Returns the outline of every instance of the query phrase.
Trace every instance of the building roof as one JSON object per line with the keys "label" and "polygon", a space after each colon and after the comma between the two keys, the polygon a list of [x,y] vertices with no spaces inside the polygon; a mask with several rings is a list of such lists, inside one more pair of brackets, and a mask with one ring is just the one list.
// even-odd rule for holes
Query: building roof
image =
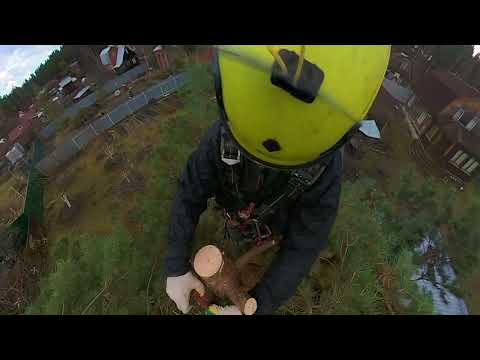
{"label": "building roof", "polygon": [[17,125],[14,129],[10,131],[8,135],[10,144],[11,143],[13,143],[16,141],[26,132],[30,130],[31,130],[31,123],[24,123]]}
{"label": "building roof", "polygon": [[118,46],[117,47],[117,51],[116,62],[114,66],[114,68],[116,68],[120,67],[123,63],[124,56],[125,52],[125,47],[124,45],[120,45]]}
{"label": "building roof", "polygon": [[467,130],[456,121],[452,120],[448,117],[444,116],[439,120],[438,125],[443,132],[446,138],[453,143],[459,143],[463,145],[468,152],[480,159],[480,138],[470,131]]}
{"label": "building roof", "polygon": [[25,151],[23,147],[21,144],[15,143],[12,147],[6,154],[5,156],[13,165],[25,155]]}
{"label": "building roof", "polygon": [[83,88],[75,95],[74,100],[81,98],[90,88],[90,86],[87,86]]}
{"label": "building roof", "polygon": [[78,79],[74,78],[76,77],[66,76],[58,83],[59,88],[63,88],[64,87],[72,82],[74,82]]}
{"label": "building roof", "polygon": [[57,86],[59,82],[57,79],[54,79],[50,80],[47,84],[47,88],[49,91],[57,87]]}
{"label": "building roof", "polygon": [[480,92],[475,88],[470,85],[459,77],[454,75],[447,71],[438,70],[434,70],[433,73],[442,83],[457,95],[457,97],[480,97]]}
{"label": "building roof", "polygon": [[123,63],[126,45],[110,45],[103,49],[100,53],[100,58],[103,65],[110,65],[114,68],[120,67]]}
{"label": "building roof", "polygon": [[23,120],[30,120],[34,118],[37,113],[37,111],[36,109],[32,107],[33,108],[29,108],[29,110],[25,112],[20,111],[18,115],[18,120],[21,124]]}
{"label": "building roof", "polygon": [[467,98],[480,97],[480,92],[468,84],[460,78],[448,72],[448,71],[437,69],[425,72],[421,78],[413,84],[415,92],[418,97],[423,104],[432,115],[436,115],[455,99],[464,97]]}
{"label": "building roof", "polygon": [[111,46],[109,46],[105,48],[100,52],[100,58],[103,65],[109,65],[110,63],[109,53]]}

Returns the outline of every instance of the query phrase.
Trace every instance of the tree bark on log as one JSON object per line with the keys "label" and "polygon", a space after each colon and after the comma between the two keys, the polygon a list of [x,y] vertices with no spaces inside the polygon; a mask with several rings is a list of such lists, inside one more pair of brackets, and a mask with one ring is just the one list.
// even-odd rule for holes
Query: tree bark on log
{"label": "tree bark on log", "polygon": [[[235,261],[228,258],[218,247],[211,245],[204,246],[195,255],[193,263],[194,270],[209,290],[210,290],[217,296],[221,298],[227,298],[240,309],[241,312],[246,315],[251,315],[255,313],[257,309],[257,303],[255,299],[248,294],[248,290],[241,280],[241,270],[253,259],[275,245],[276,241],[272,240],[258,246],[253,247]],[[197,302],[201,303],[197,296]]]}

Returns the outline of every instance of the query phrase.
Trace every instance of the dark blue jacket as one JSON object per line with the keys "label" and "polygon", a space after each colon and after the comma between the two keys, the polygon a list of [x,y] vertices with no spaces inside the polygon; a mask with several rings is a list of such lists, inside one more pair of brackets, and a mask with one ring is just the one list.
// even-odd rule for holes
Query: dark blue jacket
{"label": "dark blue jacket", "polygon": [[[293,202],[285,205],[276,210],[275,219],[283,225],[282,232],[284,236],[280,249],[261,281],[251,292],[258,302],[257,314],[267,314],[272,313],[295,293],[297,287],[309,271],[321,250],[326,247],[329,235],[337,214],[341,185],[342,163],[342,153],[336,150],[329,158],[324,160],[326,167],[324,172],[314,185]],[[222,123],[218,120],[208,131],[197,148],[191,155],[179,182],[178,190],[173,201],[168,236],[168,246],[166,262],[167,276],[178,276],[188,272],[195,229],[201,214],[207,207],[207,199],[214,197],[221,205],[227,206],[218,200],[226,198],[222,181],[228,175],[220,156],[220,131]],[[268,169],[265,183],[259,194],[268,192],[272,184],[286,184],[286,172]]]}

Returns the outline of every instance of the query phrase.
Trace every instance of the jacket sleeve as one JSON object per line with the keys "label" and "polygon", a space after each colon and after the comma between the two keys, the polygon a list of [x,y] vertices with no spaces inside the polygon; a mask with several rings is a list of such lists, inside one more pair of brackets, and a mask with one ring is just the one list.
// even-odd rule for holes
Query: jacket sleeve
{"label": "jacket sleeve", "polygon": [[319,181],[307,192],[303,194],[289,213],[289,229],[286,236],[282,241],[280,249],[260,283],[251,291],[258,303],[257,314],[271,314],[294,294],[302,280],[309,272],[311,267],[321,251],[326,247],[331,229],[335,221],[337,213],[341,187],[342,155],[339,150],[334,156]]}
{"label": "jacket sleeve", "polygon": [[218,136],[220,129],[220,125],[218,120],[209,130],[202,140],[199,146],[190,156],[178,184],[178,188],[173,200],[171,211],[168,233],[168,240],[166,260],[166,276],[179,276],[185,274],[189,269],[189,258],[191,254],[191,245],[193,241],[195,230],[200,216],[207,206],[207,200],[214,195],[217,184],[217,177],[216,175],[218,166],[216,162],[218,147]]}

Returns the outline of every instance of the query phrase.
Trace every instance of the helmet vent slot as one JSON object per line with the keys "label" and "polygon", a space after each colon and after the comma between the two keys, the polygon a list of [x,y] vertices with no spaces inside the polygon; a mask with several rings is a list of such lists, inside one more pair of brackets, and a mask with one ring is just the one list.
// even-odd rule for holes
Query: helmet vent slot
{"label": "helmet vent slot", "polygon": [[277,140],[273,139],[266,139],[262,144],[269,152],[273,152],[280,151],[281,149],[281,147]]}

